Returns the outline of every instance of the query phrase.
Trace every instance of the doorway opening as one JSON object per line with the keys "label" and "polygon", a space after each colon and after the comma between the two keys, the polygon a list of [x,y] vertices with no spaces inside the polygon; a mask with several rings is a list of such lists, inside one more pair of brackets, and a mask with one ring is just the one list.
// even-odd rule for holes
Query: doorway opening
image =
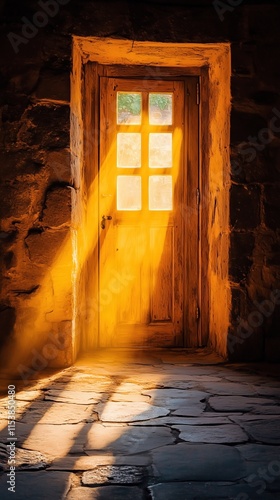
{"label": "doorway opening", "polygon": [[230,94],[229,90],[230,52],[228,44],[171,44],[74,37],[72,96],[72,167],[77,189],[74,214],[75,294],[75,328],[77,349],[87,350],[99,347],[193,347],[212,345],[221,355],[225,355],[229,308],[229,293],[227,269],[228,249],[228,208],[229,162],[228,154]]}

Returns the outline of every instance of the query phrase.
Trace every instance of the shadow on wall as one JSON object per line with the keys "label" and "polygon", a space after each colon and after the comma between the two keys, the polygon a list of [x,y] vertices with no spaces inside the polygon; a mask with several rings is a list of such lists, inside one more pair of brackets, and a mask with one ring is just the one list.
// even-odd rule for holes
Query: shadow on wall
{"label": "shadow on wall", "polygon": [[72,260],[72,248],[71,233],[69,227],[55,232],[51,230],[30,231],[25,239],[25,244],[29,257],[24,259],[24,265],[21,269],[21,280],[26,275],[33,277],[37,285],[28,290],[14,290],[13,299],[16,307],[4,307],[0,313],[1,328],[0,343],[1,351],[0,356],[2,369],[12,374],[19,374],[26,380],[25,372],[30,368],[29,372],[40,371],[51,366],[68,366],[73,362],[72,355],[72,284],[71,280]]}
{"label": "shadow on wall", "polygon": [[15,308],[11,307],[3,307],[2,310],[0,307],[0,346],[1,352],[4,347],[6,347],[11,346],[12,340],[12,336],[16,318]]}

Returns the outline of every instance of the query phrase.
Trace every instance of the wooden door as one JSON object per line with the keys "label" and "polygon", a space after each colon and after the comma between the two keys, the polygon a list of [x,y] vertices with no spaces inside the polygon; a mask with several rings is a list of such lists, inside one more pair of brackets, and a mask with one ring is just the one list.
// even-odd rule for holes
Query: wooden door
{"label": "wooden door", "polygon": [[[184,332],[188,323],[197,328],[196,322],[188,322],[188,316],[194,313],[194,303],[188,309],[186,296],[191,288],[187,269],[186,260],[193,245],[193,273],[197,272],[197,242],[190,239],[197,236],[197,226],[194,231],[187,226],[191,223],[198,225],[197,213],[188,213],[183,208],[188,203],[187,168],[187,153],[188,143],[185,139],[187,133],[185,91],[185,83],[181,81],[161,81],[112,78],[102,77],[100,84],[100,144],[99,207],[100,230],[99,243],[99,300],[100,322],[99,345],[103,347],[113,346],[117,347],[152,346],[160,347],[185,345]],[[198,276],[192,276],[194,282]],[[198,334],[192,331],[191,336]]]}

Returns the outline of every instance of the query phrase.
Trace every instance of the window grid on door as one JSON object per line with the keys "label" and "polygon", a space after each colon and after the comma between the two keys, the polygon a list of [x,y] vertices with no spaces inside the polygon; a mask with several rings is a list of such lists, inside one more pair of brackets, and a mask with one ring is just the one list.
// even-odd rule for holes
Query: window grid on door
{"label": "window grid on door", "polygon": [[118,91],[116,101],[116,167],[118,171],[116,188],[117,210],[122,211],[138,211],[145,209],[152,211],[171,211],[173,207],[173,180],[171,175],[173,163],[173,125],[174,101],[172,92],[140,92]]}

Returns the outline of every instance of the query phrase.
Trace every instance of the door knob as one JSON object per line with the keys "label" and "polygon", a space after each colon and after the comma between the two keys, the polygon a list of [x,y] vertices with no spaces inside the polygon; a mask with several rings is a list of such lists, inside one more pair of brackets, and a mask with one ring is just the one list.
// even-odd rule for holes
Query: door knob
{"label": "door knob", "polygon": [[101,228],[104,229],[105,229],[105,224],[106,220],[112,220],[112,217],[110,216],[104,216],[103,214],[101,222]]}

